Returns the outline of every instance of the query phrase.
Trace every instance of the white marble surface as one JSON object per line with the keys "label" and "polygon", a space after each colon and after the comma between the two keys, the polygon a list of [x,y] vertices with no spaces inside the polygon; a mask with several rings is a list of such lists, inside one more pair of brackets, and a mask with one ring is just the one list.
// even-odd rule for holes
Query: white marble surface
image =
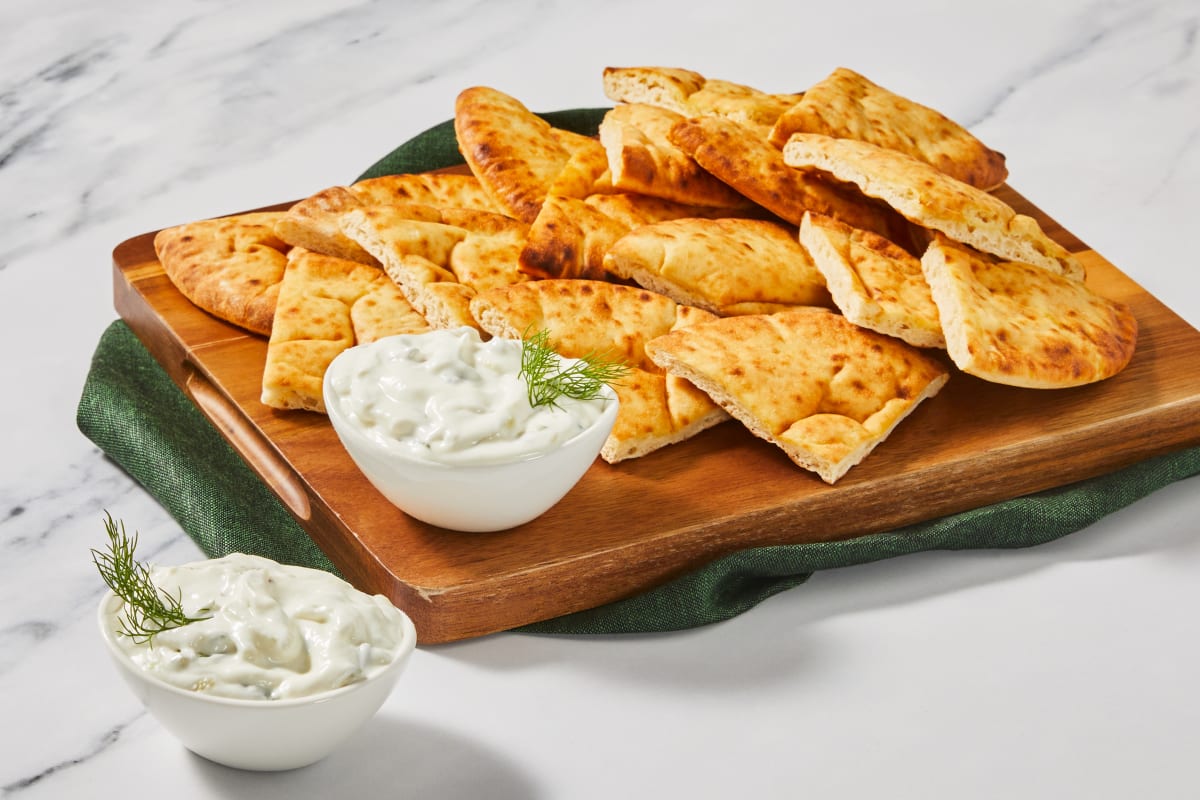
{"label": "white marble surface", "polygon": [[1195,241],[1200,203],[1200,7],[1193,0],[850,3],[458,2],[307,2],[8,0],[0,8],[0,337],[8,379],[0,403],[4,447],[0,495],[0,794],[14,798],[166,797],[605,797],[1182,798],[1199,796],[1200,675],[1200,498],[1195,480],[1176,484],[1072,537],[1028,551],[928,554],[824,574],[726,624],[672,635],[585,639],[501,635],[419,651],[401,687],[369,728],[338,754],[312,768],[278,775],[240,774],[189,755],[146,716],[106,662],[92,622],[101,587],[87,553],[102,537],[102,508],[141,531],[143,555],[166,564],[191,560],[199,552],[161,508],[77,432],[73,414],[94,343],[113,318],[109,253],[119,241],[146,230],[287,199],[350,179],[401,140],[451,116],[454,94],[473,83],[493,84],[537,110],[605,104],[598,76],[605,65],[668,64],[774,90],[794,90],[845,64],[952,115],[1008,156],[1013,185],[1194,324],[1200,326],[1200,282]]}

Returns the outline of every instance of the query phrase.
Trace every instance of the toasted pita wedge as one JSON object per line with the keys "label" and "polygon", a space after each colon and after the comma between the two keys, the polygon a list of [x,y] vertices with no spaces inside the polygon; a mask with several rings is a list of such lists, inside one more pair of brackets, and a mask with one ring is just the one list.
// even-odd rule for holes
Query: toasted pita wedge
{"label": "toasted pita wedge", "polygon": [[[345,187],[330,187],[292,206],[274,228],[278,236],[289,244],[322,254],[354,261],[371,266],[380,266],[378,261],[342,232],[339,225],[339,217],[347,211],[365,205],[355,194]],[[435,206],[413,203],[396,203],[397,208],[403,208],[405,218],[435,222],[440,221],[441,213]]]}
{"label": "toasted pita wedge", "polygon": [[989,148],[964,128],[937,111],[889,91],[849,69],[838,68],[824,80],[809,88],[797,104],[779,117],[771,133],[770,142],[781,149],[793,133],[816,133],[838,138],[856,139],[906,153],[959,180],[984,190],[995,188],[1005,181],[1007,174],[1004,155]]}
{"label": "toasted pita wedge", "polygon": [[595,138],[552,127],[551,133],[558,142],[569,154],[567,161],[547,189],[547,195],[558,195],[575,198],[583,198],[595,192],[607,192],[613,190],[607,154],[603,145]]}
{"label": "toasted pita wedge", "polygon": [[429,329],[424,320],[391,291],[392,282],[380,269],[355,262],[314,253],[300,248],[292,248],[282,281],[262,379],[261,403],[277,409],[325,412],[322,387],[325,370],[335,356],[358,342],[355,326],[357,320],[364,342],[385,332],[414,333]]}
{"label": "toasted pita wedge", "polygon": [[629,227],[611,218],[582,200],[552,194],[546,198],[537,217],[531,226],[528,241],[519,256],[519,268],[525,275],[537,278],[580,278],[600,280],[604,278],[603,259],[610,246],[628,231]]}
{"label": "toasted pita wedge", "polygon": [[913,223],[942,232],[952,239],[1004,258],[1035,265],[1078,280],[1084,278],[1084,267],[1077,258],[1045,234],[1033,218],[1017,213],[1001,199],[951,177],[926,163],[906,154],[861,141],[833,138],[819,134],[794,134],[783,148],[783,161],[793,168],[823,170],[838,180],[853,183],[866,195],[879,198]]}
{"label": "toasted pita wedge", "polygon": [[413,307],[392,279],[379,281],[375,288],[369,290],[350,306],[351,325],[355,335],[356,344],[366,344],[388,336],[423,332],[431,329],[430,325]]}
{"label": "toasted pita wedge", "polygon": [[742,194],[797,227],[806,211],[832,216],[857,227],[888,235],[896,223],[894,212],[864,197],[855,188],[838,185],[815,173],[795,170],[785,164],[781,152],[744,127],[724,119],[710,117],[685,120],[671,128],[670,139],[709,172]]}
{"label": "toasted pita wedge", "polygon": [[458,224],[427,222],[407,219],[392,205],[357,208],[348,212],[340,219],[343,232],[379,260],[414,308],[435,328],[477,326],[469,308],[470,299],[477,291],[529,279],[518,270],[518,261],[529,227],[503,215],[471,210],[447,210],[442,217]]}
{"label": "toasted pita wedge", "polygon": [[615,425],[600,454],[609,463],[637,457],[690,437],[726,419],[727,415],[687,381],[668,375],[645,358],[644,343],[661,334],[713,317],[705,311],[678,305],[664,296],[632,287],[589,280],[546,280],[524,283],[480,293],[471,302],[472,311],[484,330],[496,336],[519,339],[529,330],[547,329],[552,346],[566,357],[581,357],[589,353],[605,353],[624,358],[631,367],[630,374],[614,387],[621,402]]}
{"label": "toasted pita wedge", "polygon": [[630,193],[594,194],[582,200],[556,195],[548,196],[537,218],[530,228],[527,242],[520,256],[520,270],[533,278],[580,278],[601,280],[605,278],[604,257],[613,244],[632,229],[651,222],[688,217],[722,216],[737,213],[733,210],[686,205],[663,199]]}
{"label": "toasted pita wedge", "polygon": [[846,318],[863,327],[899,338],[915,346],[944,348],[945,344],[938,313],[922,270],[920,260],[889,240],[870,232],[853,228],[829,217],[806,214],[799,231],[799,241],[811,256],[825,280],[834,302]]}
{"label": "toasted pita wedge", "polygon": [[823,277],[806,250],[799,244],[795,229],[764,220],[687,218],[650,224],[635,229],[613,244],[603,261],[607,272],[669,297],[681,304],[699,307],[720,316],[772,312],[799,305],[832,306],[832,301]]}
{"label": "toasted pita wedge", "polygon": [[938,307],[951,358],[961,370],[988,381],[1021,387],[1047,389],[1071,387],[1103,380],[1123,370],[1134,354],[1138,333],[1138,324],[1129,307],[1097,295],[1083,283],[1028,264],[1006,261],[979,252],[938,235],[922,257],[922,266]]}
{"label": "toasted pita wedge", "polygon": [[641,194],[690,205],[724,207],[743,207],[749,204],[749,200],[706,171],[669,139],[670,128],[686,118],[670,110],[644,104],[621,104],[607,112],[599,127],[599,140],[606,151],[612,186],[619,191]]}
{"label": "toasted pita wedge", "polygon": [[340,215],[353,208],[371,205],[395,204],[406,209],[408,218],[439,222],[439,210],[450,208],[465,208],[496,212],[500,210],[487,194],[475,176],[451,173],[422,173],[381,176],[357,182],[347,187],[337,186],[328,188],[294,204],[276,225],[276,234],[286,243],[320,253],[378,266],[377,261],[341,232],[338,222]]}
{"label": "toasted pita wedge", "polygon": [[825,309],[800,308],[773,314],[721,318],[675,331],[645,344],[648,358],[671,373],[691,380],[756,435],[780,447],[795,464],[817,473],[827,483],[834,483],[890,435],[895,428],[921,401],[936,394],[948,379],[948,372],[938,361],[896,339],[868,331]]}
{"label": "toasted pita wedge", "polygon": [[154,246],[156,254],[170,280],[188,300],[214,316],[257,334],[270,335],[280,283],[285,271],[289,246],[275,235],[274,228],[283,212],[259,212],[194,222],[162,230],[155,235]]}
{"label": "toasted pita wedge", "polygon": [[574,194],[590,191],[586,177],[596,165],[608,166],[602,147],[590,138],[554,128],[514,98],[490,87],[471,87],[461,92],[456,99],[454,125],[459,148],[468,166],[497,205],[507,214],[527,223],[533,222],[547,195],[560,179],[559,192]]}
{"label": "toasted pita wedge", "polygon": [[617,102],[647,104],[672,111],[685,117],[708,116],[722,117],[754,129],[760,137],[765,138],[779,116],[801,99],[801,93],[772,94],[747,86],[722,80],[709,79],[691,70],[659,67],[607,67],[603,73],[603,86],[606,96]]}

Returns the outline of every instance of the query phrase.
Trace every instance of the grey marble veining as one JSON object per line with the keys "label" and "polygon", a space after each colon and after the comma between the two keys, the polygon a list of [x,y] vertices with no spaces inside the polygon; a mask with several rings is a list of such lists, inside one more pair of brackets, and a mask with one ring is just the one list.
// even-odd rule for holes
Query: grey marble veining
{"label": "grey marble veining", "polygon": [[349,180],[397,144],[452,115],[454,95],[471,84],[492,84],[539,110],[605,104],[599,74],[606,65],[663,64],[778,91],[794,91],[843,64],[947,112],[1008,155],[1013,185],[1193,324],[1200,324],[1200,275],[1191,241],[1200,209],[1200,7],[1192,0],[894,4],[458,2],[304,2],[12,0],[0,6],[0,342],[8,375],[0,401],[0,608],[0,795],[15,798],[385,796],[469,797],[794,796],[798,785],[813,796],[1181,798],[1192,796],[1200,631],[1190,610],[1200,602],[1196,482],[1177,484],[1071,538],[1019,554],[933,554],[824,575],[725,624],[682,634],[592,640],[504,635],[419,651],[399,691],[353,746],[311,769],[268,777],[225,770],[187,754],[147,716],[105,660],[92,620],[102,590],[87,550],[102,541],[105,510],[140,532],[146,558],[176,564],[200,555],[169,515],[77,431],[74,412],[96,338],[112,319],[110,252],[122,239],[166,225],[281,201]]}

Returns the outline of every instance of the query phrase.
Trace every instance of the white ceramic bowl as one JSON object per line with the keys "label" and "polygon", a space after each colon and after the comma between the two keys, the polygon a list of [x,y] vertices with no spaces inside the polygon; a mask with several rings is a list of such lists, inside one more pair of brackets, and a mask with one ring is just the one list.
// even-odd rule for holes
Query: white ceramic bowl
{"label": "white ceramic bowl", "polygon": [[[345,449],[371,484],[392,503],[414,518],[455,531],[484,532],[504,530],[532,521],[560,501],[575,485],[595,461],[613,427],[619,406],[616,392],[609,386],[601,387],[607,401],[602,415],[589,427],[550,452],[503,463],[451,466],[413,459],[377,445],[344,418],[336,402],[326,402],[328,416]],[[324,386],[325,397],[332,397],[331,369],[326,372]]]}
{"label": "white ceramic bowl", "polygon": [[122,606],[121,600],[109,591],[99,605],[98,621],[102,638],[121,676],[153,717],[189,750],[212,761],[240,769],[264,771],[286,770],[307,766],[329,755],[373,716],[391,692],[404,669],[416,644],[416,633],[411,621],[403,615],[405,646],[398,648],[394,659],[387,668],[356,684],[301,698],[277,700],[246,700],[225,698],[184,690],[160,681],[138,667],[115,640],[114,615]]}

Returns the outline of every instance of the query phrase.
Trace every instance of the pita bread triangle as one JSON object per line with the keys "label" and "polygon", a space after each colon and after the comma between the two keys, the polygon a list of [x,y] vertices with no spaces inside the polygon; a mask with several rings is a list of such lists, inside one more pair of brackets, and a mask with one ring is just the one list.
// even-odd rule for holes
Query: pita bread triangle
{"label": "pita bread triangle", "polygon": [[959,369],[988,381],[1022,387],[1047,389],[1072,387],[1103,380],[1123,370],[1133,356],[1138,336],[1137,320],[1127,306],[1097,295],[1083,283],[1032,265],[998,259],[938,235],[922,257],[922,266],[941,316],[949,354]]}
{"label": "pita bread triangle", "polygon": [[274,232],[275,224],[283,216],[282,212],[255,212],[193,222],[159,231],[154,238],[155,252],[167,276],[180,292],[195,305],[220,319],[257,334],[270,335],[280,283],[286,267],[289,245],[278,238]]}
{"label": "pita bread triangle", "polygon": [[336,355],[357,343],[393,333],[418,333],[430,328],[395,291],[391,279],[378,268],[293,247],[289,253],[286,271],[280,284],[279,300],[268,346],[262,381],[261,403],[279,409],[325,411],[322,386],[325,370]]}
{"label": "pita bread triangle", "polygon": [[773,314],[727,317],[682,328],[646,343],[646,353],[654,363],[692,382],[757,436],[780,447],[795,464],[817,473],[827,483],[835,483],[889,436],[896,426],[924,400],[935,395],[950,377],[942,362],[896,339],[860,328],[834,312],[813,308],[800,308]]}

